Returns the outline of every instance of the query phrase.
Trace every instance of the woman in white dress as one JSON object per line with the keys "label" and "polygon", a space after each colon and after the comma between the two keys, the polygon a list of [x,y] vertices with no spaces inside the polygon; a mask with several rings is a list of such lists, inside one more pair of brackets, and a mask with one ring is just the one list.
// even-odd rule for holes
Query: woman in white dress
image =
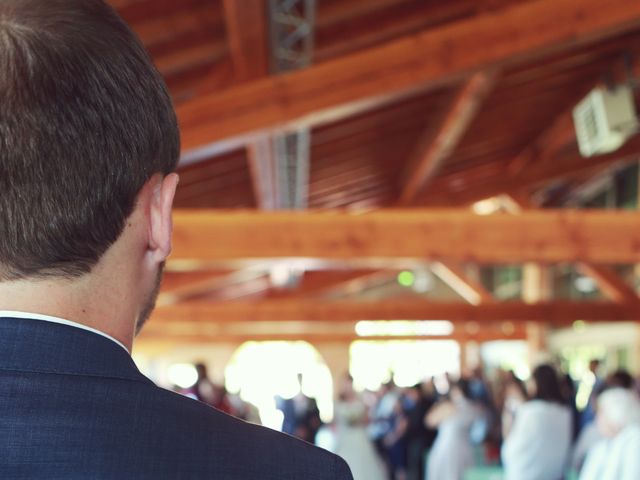
{"label": "woman in white dress", "polygon": [[433,446],[429,454],[427,470],[427,480],[462,480],[466,470],[474,466],[473,448],[470,437],[471,426],[481,415],[480,409],[470,399],[469,383],[465,379],[461,379],[452,385],[450,393],[450,399],[439,403],[430,410],[425,419],[427,426],[431,428],[437,428],[438,432]]}
{"label": "woman in white dress", "polygon": [[528,385],[531,399],[525,402],[516,409],[512,427],[505,435],[501,453],[505,473],[504,480],[557,480],[562,478],[568,465],[572,436],[572,414],[561,393],[557,372],[551,365],[541,365],[534,370],[532,377],[533,382]]}
{"label": "woman in white dress", "polygon": [[366,430],[368,422],[367,410],[365,405],[354,390],[351,377],[347,377],[343,381],[338,401],[335,406],[335,423],[336,427],[335,440],[335,453],[343,458],[351,469],[354,480],[386,480],[385,469],[375,450]]}

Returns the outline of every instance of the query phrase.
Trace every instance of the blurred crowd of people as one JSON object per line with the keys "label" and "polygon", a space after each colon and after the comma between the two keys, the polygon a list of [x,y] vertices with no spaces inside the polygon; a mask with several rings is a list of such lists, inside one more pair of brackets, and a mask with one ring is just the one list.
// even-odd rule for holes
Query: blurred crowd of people
{"label": "blurred crowd of people", "polygon": [[[619,370],[605,377],[599,375],[600,362],[594,361],[589,365],[592,373],[591,392],[586,406],[581,412],[576,408],[577,383],[551,364],[540,364],[524,382],[511,371],[494,371],[488,378],[479,368],[454,380],[447,374],[436,383],[434,378],[408,388],[401,388],[389,382],[375,392],[356,392],[351,377],[346,376],[339,382],[333,424],[323,426],[316,400],[299,393],[291,398],[276,398],[276,404],[283,417],[282,431],[331,450],[343,457],[351,467],[355,480],[463,480],[468,469],[491,466],[501,467],[504,480],[558,480],[563,478],[585,480],[640,480],[640,401],[637,382],[627,371]],[[193,386],[180,392],[244,420],[260,424],[259,412],[256,407],[227,392],[224,387],[211,381],[204,364],[196,364],[198,379]]]}
{"label": "blurred crowd of people", "polygon": [[205,363],[198,363],[194,365],[197,375],[197,380],[193,385],[187,388],[174,387],[175,391],[181,394],[207,404],[217,409],[240,419],[256,424],[260,424],[260,418],[258,409],[252,404],[244,401],[237,395],[233,395],[228,392],[223,384],[212,381],[209,376]]}
{"label": "blurred crowd of people", "polygon": [[567,478],[586,480],[628,480],[640,478],[640,405],[635,379],[627,371],[619,370],[603,378],[598,375],[599,362],[593,361],[591,366],[595,379],[587,406],[581,413],[576,407],[577,384],[569,376],[550,364],[543,364],[534,369],[529,379],[522,381],[513,372],[497,371],[489,379],[478,369],[454,381],[448,377],[436,387],[433,379],[409,388],[400,388],[390,383],[382,386],[378,392],[355,393],[349,378],[343,381],[335,413],[333,450],[347,460],[356,479],[425,480],[463,480],[469,468],[490,466],[501,467],[504,480],[556,480]]}

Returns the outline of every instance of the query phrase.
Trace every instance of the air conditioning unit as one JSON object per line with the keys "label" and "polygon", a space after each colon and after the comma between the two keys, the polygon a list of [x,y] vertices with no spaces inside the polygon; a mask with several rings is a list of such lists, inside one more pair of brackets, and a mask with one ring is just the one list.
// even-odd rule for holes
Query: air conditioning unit
{"label": "air conditioning unit", "polygon": [[586,157],[613,152],[622,146],[626,140],[639,130],[640,124],[636,115],[633,92],[630,86],[620,86],[612,90],[601,88],[596,88],[574,108],[573,113],[575,128],[581,155]]}

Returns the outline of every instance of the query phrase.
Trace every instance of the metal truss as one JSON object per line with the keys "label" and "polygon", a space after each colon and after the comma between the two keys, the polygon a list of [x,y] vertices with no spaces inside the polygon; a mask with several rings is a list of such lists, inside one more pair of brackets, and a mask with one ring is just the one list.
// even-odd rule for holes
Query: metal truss
{"label": "metal truss", "polygon": [[314,43],[316,0],[269,0],[271,55],[271,67],[272,73],[281,73],[307,67],[312,63]]}
{"label": "metal truss", "polygon": [[[269,0],[271,70],[274,75],[308,67],[312,63],[314,44],[316,0]],[[278,199],[276,208],[289,209],[305,209],[308,205],[308,186],[310,163],[310,129],[301,129],[293,132],[274,136],[273,141],[274,156],[277,167],[276,177],[277,181]]]}

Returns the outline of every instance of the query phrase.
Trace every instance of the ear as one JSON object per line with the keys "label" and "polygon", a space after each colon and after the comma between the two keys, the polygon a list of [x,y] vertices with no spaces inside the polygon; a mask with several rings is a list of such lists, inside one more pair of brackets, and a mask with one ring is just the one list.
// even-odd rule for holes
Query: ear
{"label": "ear", "polygon": [[172,232],[172,217],[171,213],[173,201],[179,178],[177,174],[172,173],[158,180],[152,187],[149,209],[149,253],[153,256],[153,260],[159,263],[164,261],[170,253],[172,244],[171,240]]}

